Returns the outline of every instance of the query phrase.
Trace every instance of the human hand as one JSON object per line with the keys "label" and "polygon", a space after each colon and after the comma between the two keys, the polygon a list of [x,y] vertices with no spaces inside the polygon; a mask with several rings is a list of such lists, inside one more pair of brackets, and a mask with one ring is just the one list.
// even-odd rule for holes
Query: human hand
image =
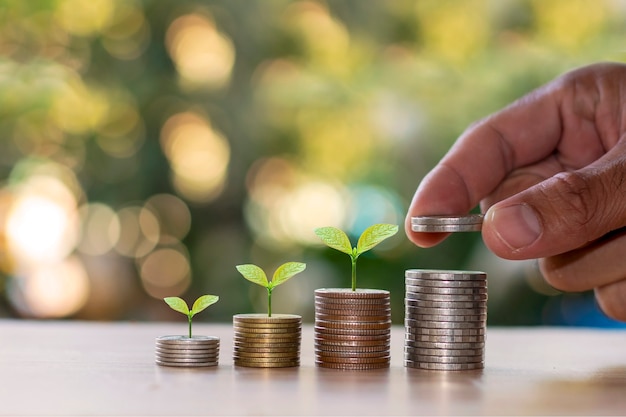
{"label": "human hand", "polygon": [[566,291],[583,291],[593,288],[601,309],[611,317],[626,321],[626,229],[622,229],[626,224],[626,64],[603,63],[581,68],[565,74],[492,115],[469,127],[440,162],[421,182],[410,205],[405,226],[409,239],[419,246],[428,247],[435,245],[445,238],[445,234],[411,232],[410,217],[422,215],[466,213],[479,203],[485,215],[482,232],[483,239],[488,248],[498,256],[509,259],[540,258],[540,268],[547,281],[556,288]]}

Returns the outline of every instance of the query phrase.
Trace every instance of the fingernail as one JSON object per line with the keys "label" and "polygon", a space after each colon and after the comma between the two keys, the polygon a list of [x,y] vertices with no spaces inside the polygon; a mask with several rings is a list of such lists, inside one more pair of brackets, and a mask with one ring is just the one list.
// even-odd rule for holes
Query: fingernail
{"label": "fingernail", "polygon": [[533,209],[526,205],[521,204],[495,209],[491,215],[491,222],[497,234],[502,241],[513,250],[521,249],[530,245],[538,239],[542,231],[541,225]]}

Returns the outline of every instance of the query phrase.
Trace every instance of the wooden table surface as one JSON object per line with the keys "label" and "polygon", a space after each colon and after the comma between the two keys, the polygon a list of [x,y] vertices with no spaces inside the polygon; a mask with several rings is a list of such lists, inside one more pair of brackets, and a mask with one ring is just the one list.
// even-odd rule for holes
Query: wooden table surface
{"label": "wooden table surface", "polygon": [[302,364],[299,368],[269,370],[233,367],[232,358],[232,326],[227,324],[195,324],[195,333],[221,337],[220,365],[214,368],[190,369],[161,367],[154,364],[154,345],[156,336],[185,333],[186,323],[109,323],[0,320],[0,415],[360,415],[626,415],[626,331],[552,328],[489,328],[487,333],[486,368],[480,371],[446,373],[403,368],[403,327],[394,327],[392,333],[392,366],[389,370],[366,371],[339,371],[316,368],[314,364],[312,327],[308,325],[303,329]]}

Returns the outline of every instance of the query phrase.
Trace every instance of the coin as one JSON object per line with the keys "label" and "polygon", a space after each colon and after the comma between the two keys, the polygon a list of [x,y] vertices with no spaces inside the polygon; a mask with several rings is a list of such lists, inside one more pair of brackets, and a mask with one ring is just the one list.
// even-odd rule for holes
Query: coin
{"label": "coin", "polygon": [[464,309],[446,308],[432,308],[418,307],[408,306],[404,309],[406,314],[426,314],[451,316],[458,315],[478,315],[487,313],[487,307],[480,307]]}
{"label": "coin", "polygon": [[301,345],[297,344],[289,347],[273,347],[275,346],[253,347],[242,346],[234,345],[234,352],[245,353],[289,353],[300,350],[300,346]]}
{"label": "coin", "polygon": [[315,325],[317,327],[321,327],[329,329],[356,330],[382,330],[389,329],[391,325],[391,320],[387,318],[383,320],[370,322],[359,322],[355,321],[349,322],[342,322],[327,320],[319,319],[318,320],[316,316]]}
{"label": "coin", "polygon": [[210,356],[216,357],[220,352],[216,350],[210,351],[198,351],[201,353],[192,353],[166,352],[158,350],[156,352],[157,356],[164,357],[171,357],[176,358],[174,357],[187,358],[200,358]]}
{"label": "coin", "polygon": [[485,344],[484,342],[421,342],[415,341],[405,340],[405,347],[412,347],[434,349],[440,349],[444,350],[455,349],[479,349],[484,348]]}
{"label": "coin", "polygon": [[277,342],[273,339],[271,342],[263,341],[259,341],[255,342],[245,338],[243,339],[235,337],[233,343],[234,341],[234,346],[249,348],[264,348],[268,347],[275,348],[291,348],[300,346],[300,339],[285,341],[287,342]]}
{"label": "coin", "polygon": [[247,352],[235,351],[234,358],[251,359],[259,358],[272,359],[272,360],[277,359],[287,358],[292,359],[299,359],[299,351],[285,352],[263,352],[255,353]]}
{"label": "coin", "polygon": [[219,342],[219,337],[199,336],[194,336],[190,338],[186,336],[178,335],[168,335],[166,336],[161,336],[156,338],[156,342],[165,345],[195,345],[214,344]]}
{"label": "coin", "polygon": [[410,279],[423,279],[457,281],[482,281],[486,282],[487,276],[485,272],[479,271],[455,270],[418,269],[410,269],[405,271],[405,280]]}
{"label": "coin", "polygon": [[417,334],[429,335],[436,336],[466,336],[485,335],[485,327],[477,328],[429,328],[425,327],[405,326],[406,333]]}
{"label": "coin", "polygon": [[356,359],[379,358],[390,358],[389,350],[381,351],[368,352],[356,351],[330,351],[326,350],[316,349],[315,353],[320,359],[331,358],[337,358],[339,359],[344,358],[348,360]]}
{"label": "coin", "polygon": [[238,322],[234,322],[234,327],[241,329],[257,329],[260,331],[267,329],[289,329],[296,330],[301,328],[301,323],[260,323]]}
{"label": "coin", "polygon": [[375,342],[386,341],[390,340],[390,332],[386,332],[381,334],[368,335],[356,334],[333,334],[329,333],[317,332],[315,336],[315,340],[320,340],[326,342],[330,341],[333,342],[333,341],[361,343],[362,342]]}
{"label": "coin", "polygon": [[325,322],[344,323],[353,324],[360,323],[358,324],[373,323],[382,323],[390,321],[390,315],[370,316],[362,315],[364,316],[352,316],[344,315],[346,316],[331,315],[321,314],[317,312],[316,313],[315,317],[318,322]]}
{"label": "coin", "polygon": [[486,325],[484,321],[449,322],[443,321],[425,321],[421,320],[405,319],[405,326],[410,327],[432,328],[447,329],[475,329],[482,328]]}
{"label": "coin", "polygon": [[235,330],[237,333],[260,334],[268,335],[270,334],[274,335],[275,334],[292,334],[300,332],[300,327],[274,328],[262,328],[244,327],[240,327],[235,324]]}
{"label": "coin", "polygon": [[436,356],[436,357],[455,356],[474,356],[483,355],[485,349],[439,349],[425,348],[409,347],[405,347],[405,353],[409,353],[413,355]]}
{"label": "coin", "polygon": [[410,318],[418,321],[445,322],[486,322],[486,314],[478,315],[440,315],[418,314],[414,314]]}
{"label": "coin", "polygon": [[424,308],[443,308],[447,309],[466,308],[474,309],[475,308],[486,308],[485,300],[479,301],[440,301],[418,300],[409,299],[405,298],[404,301],[405,306],[409,307]]}
{"label": "coin", "polygon": [[467,356],[440,356],[418,355],[407,354],[405,359],[408,359],[420,362],[444,363],[449,364],[471,363],[482,362],[484,361],[483,355]]}
{"label": "coin", "polygon": [[455,287],[457,288],[443,287],[414,286],[406,285],[406,291],[410,293],[438,294],[455,295],[464,295],[483,294],[487,294],[487,287]]}
{"label": "coin", "polygon": [[384,344],[376,346],[336,346],[330,345],[323,343],[315,343],[314,348],[322,350],[326,352],[349,352],[356,353],[360,352],[364,353],[375,352],[379,354],[382,352],[389,352],[389,344]]}
{"label": "coin", "polygon": [[284,314],[273,314],[272,316],[268,316],[264,315],[251,313],[252,314],[238,314],[233,316],[233,322],[252,323],[256,324],[261,323],[270,323],[268,324],[277,323],[301,323],[302,319],[300,315]]}
{"label": "coin", "polygon": [[484,216],[481,214],[467,214],[463,215],[439,215],[419,216],[411,217],[411,223],[412,231],[419,232],[462,232],[479,231],[481,230]]}
{"label": "coin", "polygon": [[389,362],[383,363],[359,364],[337,363],[333,363],[321,361],[316,360],[315,364],[319,367],[338,370],[351,370],[360,371],[369,370],[384,369],[389,367]]}
{"label": "coin", "polygon": [[484,342],[484,336],[437,336],[421,335],[417,335],[410,333],[405,333],[405,341],[422,342],[440,342],[469,343]]}
{"label": "coin", "polygon": [[404,365],[407,367],[420,369],[427,370],[450,371],[476,370],[484,368],[484,362],[467,363],[457,364],[436,363],[428,362],[422,362],[411,360],[404,359]]}
{"label": "coin", "polygon": [[219,365],[217,361],[211,361],[191,363],[173,362],[164,360],[156,359],[156,363],[163,366],[178,367],[210,367]]}
{"label": "coin", "polygon": [[219,351],[219,344],[213,345],[194,346],[190,346],[176,347],[182,345],[162,345],[157,343],[155,347],[157,351],[171,352],[182,353],[201,353],[209,351]]}
{"label": "coin", "polygon": [[252,339],[270,339],[291,338],[295,338],[300,337],[302,331],[298,330],[291,330],[287,332],[274,332],[276,331],[268,332],[263,332],[251,331],[251,329],[235,329],[235,334],[240,337],[244,337]]}
{"label": "coin", "polygon": [[364,364],[387,363],[390,361],[390,355],[374,357],[338,357],[330,356],[316,352],[316,361],[322,361],[328,363],[358,364]]}
{"label": "coin", "polygon": [[487,284],[486,280],[445,280],[441,279],[411,278],[405,278],[405,284],[407,288],[410,286],[429,287],[448,288],[486,288]]}
{"label": "coin", "polygon": [[390,291],[373,289],[360,289],[352,290],[348,288],[323,288],[321,289],[315,289],[315,295],[316,297],[348,299],[388,299]]}
{"label": "coin", "polygon": [[324,335],[349,336],[357,336],[361,337],[366,336],[388,336],[390,333],[390,326],[386,328],[382,329],[358,329],[350,328],[352,329],[332,328],[315,325],[314,328],[318,335]]}
{"label": "coin", "polygon": [[352,317],[358,317],[367,316],[365,317],[384,315],[389,317],[391,313],[391,308],[387,307],[382,309],[366,309],[356,310],[349,308],[338,309],[336,308],[331,309],[324,305],[316,306],[315,310],[316,314],[323,314],[327,315],[338,316],[345,320],[345,316]]}
{"label": "coin", "polygon": [[457,302],[460,301],[487,301],[487,294],[456,295],[436,294],[431,294],[411,292],[407,292],[405,295],[405,298],[411,300],[434,301],[453,301]]}
{"label": "coin", "polygon": [[384,298],[347,299],[337,298],[325,298],[315,297],[314,303],[316,307],[323,307],[331,309],[344,310],[367,310],[386,309],[390,308],[390,298]]}
{"label": "coin", "polygon": [[276,368],[293,367],[297,367],[301,364],[299,360],[292,360],[279,362],[273,361],[252,361],[241,359],[237,359],[233,361],[235,366],[245,367],[264,368]]}

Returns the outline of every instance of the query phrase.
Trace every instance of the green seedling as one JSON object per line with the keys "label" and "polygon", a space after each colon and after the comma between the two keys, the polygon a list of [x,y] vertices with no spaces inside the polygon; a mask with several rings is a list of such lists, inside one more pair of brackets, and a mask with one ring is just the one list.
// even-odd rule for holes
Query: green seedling
{"label": "green seedling", "polygon": [[396,234],[398,230],[398,226],[389,224],[376,224],[367,228],[361,235],[358,240],[357,246],[353,247],[346,233],[341,230],[334,227],[323,227],[315,229],[315,234],[321,239],[323,243],[332,248],[349,255],[351,259],[352,269],[352,291],[356,291],[356,263],[359,256],[363,253],[371,249],[386,239]]}
{"label": "green seedling", "polygon": [[272,292],[274,288],[283,283],[295,275],[305,270],[306,264],[298,262],[287,262],[277,268],[273,275],[272,280],[268,281],[266,274],[261,268],[253,264],[238,265],[236,268],[241,274],[246,279],[265,288],[266,288],[268,296],[268,317],[272,317]]}
{"label": "green seedling", "polygon": [[214,295],[204,295],[197,298],[190,310],[186,302],[182,299],[178,297],[167,297],[163,299],[172,309],[188,316],[189,330],[189,338],[192,338],[192,320],[193,316],[202,311],[219,300],[219,297]]}

